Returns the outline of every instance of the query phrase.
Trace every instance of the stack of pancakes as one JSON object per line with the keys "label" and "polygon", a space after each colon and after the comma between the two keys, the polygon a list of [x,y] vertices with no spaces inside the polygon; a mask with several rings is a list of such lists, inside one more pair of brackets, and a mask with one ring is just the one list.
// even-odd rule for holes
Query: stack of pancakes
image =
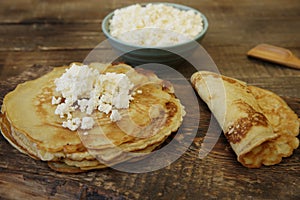
{"label": "stack of pancakes", "polygon": [[[7,94],[4,99],[1,111],[1,131],[5,138],[16,148],[22,153],[27,154],[33,158],[48,161],[49,166],[55,170],[65,172],[79,172],[92,169],[103,168],[110,166],[129,160],[134,160],[142,158],[157,147],[163,143],[170,134],[178,129],[182,122],[185,113],[183,107],[178,99],[174,96],[174,88],[169,82],[159,79],[154,73],[140,69],[134,69],[126,64],[106,65],[98,63],[88,65],[103,74],[108,72],[125,73],[135,86],[131,92],[135,94],[128,109],[121,109],[120,112],[122,119],[116,122],[112,122],[107,114],[95,110],[91,115],[96,122],[94,127],[89,130],[81,130],[73,131],[62,127],[63,119],[55,114],[56,106],[51,103],[52,97],[57,95],[55,89],[54,81],[62,75],[69,66],[58,67],[49,73],[35,80],[26,82],[17,86],[15,90]],[[73,116],[83,116],[79,111],[74,111]],[[135,92],[138,90],[143,92]]]}

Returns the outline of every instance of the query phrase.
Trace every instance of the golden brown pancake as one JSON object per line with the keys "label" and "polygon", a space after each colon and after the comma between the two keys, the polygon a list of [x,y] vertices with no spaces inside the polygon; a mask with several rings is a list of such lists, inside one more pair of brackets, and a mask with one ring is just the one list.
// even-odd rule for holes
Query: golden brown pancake
{"label": "golden brown pancake", "polygon": [[[168,82],[161,80],[153,73],[141,69],[136,70],[126,64],[106,65],[98,63],[94,63],[89,66],[96,69],[101,73],[113,72],[118,73],[125,73],[134,85],[133,92],[139,89],[142,93],[136,93],[128,109],[121,110],[122,119],[116,122],[112,122],[107,114],[100,112],[93,112],[92,117],[96,122],[96,126],[86,132],[81,130],[73,131],[62,127],[63,119],[54,113],[56,106],[51,104],[52,96],[56,95],[54,80],[62,75],[69,66],[58,67],[49,73],[35,80],[25,82],[17,86],[15,90],[7,94],[4,99],[1,112],[1,131],[5,138],[16,148],[23,153],[25,153],[34,158],[49,161],[51,167],[57,170],[75,172],[96,168],[102,168],[108,165],[122,162],[132,158],[125,152],[144,152],[149,153],[165,140],[170,134],[178,129],[182,122],[184,114],[184,109],[179,100],[175,97],[173,86]],[[83,115],[80,111],[74,111],[74,117]],[[140,157],[138,153],[133,155]],[[104,164],[98,161],[104,160]],[[56,166],[65,166],[60,168]]]}
{"label": "golden brown pancake", "polygon": [[263,165],[273,165],[281,162],[282,157],[286,157],[291,155],[294,149],[298,148],[299,142],[296,137],[299,133],[299,123],[297,115],[293,112],[283,100],[275,94],[265,90],[256,87],[250,86],[243,82],[229,77],[223,76],[210,72],[203,71],[194,73],[191,78],[191,82],[204,102],[205,101],[212,112],[215,116],[223,130],[224,133],[232,148],[237,155],[239,161],[245,166],[251,168],[257,168]]}
{"label": "golden brown pancake", "polygon": [[[298,148],[299,144],[298,138],[296,137],[299,133],[299,121],[298,117],[291,108],[287,105],[285,101],[273,92],[267,90],[252,86],[247,86],[256,99],[264,114],[268,120],[272,127],[274,132],[280,136],[269,142],[264,143],[261,149],[259,146],[245,157],[264,157],[265,159],[263,162],[264,165],[273,165],[282,161],[282,157],[288,157],[292,155],[294,149]],[[266,156],[258,156],[264,154]]]}

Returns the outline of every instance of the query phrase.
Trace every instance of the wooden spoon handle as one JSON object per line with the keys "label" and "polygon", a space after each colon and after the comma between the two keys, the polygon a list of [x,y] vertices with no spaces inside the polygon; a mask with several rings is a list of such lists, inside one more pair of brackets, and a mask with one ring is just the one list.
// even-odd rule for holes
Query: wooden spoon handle
{"label": "wooden spoon handle", "polygon": [[290,50],[284,48],[271,45],[267,44],[259,44],[247,52],[247,55],[250,56],[261,59],[276,63],[297,69],[300,69],[300,59],[295,56]]}

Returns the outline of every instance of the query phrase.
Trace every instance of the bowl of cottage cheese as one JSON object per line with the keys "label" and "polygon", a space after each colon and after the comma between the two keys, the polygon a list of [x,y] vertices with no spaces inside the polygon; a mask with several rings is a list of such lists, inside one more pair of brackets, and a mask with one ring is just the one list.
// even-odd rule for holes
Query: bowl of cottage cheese
{"label": "bowl of cottage cheese", "polygon": [[133,65],[151,63],[174,64],[187,59],[188,56],[192,55],[194,49],[198,47],[201,40],[202,40],[208,29],[208,22],[206,17],[199,11],[193,8],[178,4],[170,3],[149,3],[145,4],[136,4],[114,10],[103,19],[102,24],[102,30],[112,47],[118,54],[121,60]]}

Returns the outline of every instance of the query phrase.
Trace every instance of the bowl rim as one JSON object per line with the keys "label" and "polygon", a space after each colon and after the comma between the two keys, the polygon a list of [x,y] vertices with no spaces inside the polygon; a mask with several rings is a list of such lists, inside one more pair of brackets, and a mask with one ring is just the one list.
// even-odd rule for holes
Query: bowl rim
{"label": "bowl rim", "polygon": [[[120,44],[133,48],[140,49],[146,49],[144,48],[151,49],[158,49],[177,48],[186,45],[190,43],[197,42],[197,40],[205,35],[208,29],[208,21],[206,17],[203,13],[196,9],[185,5],[175,3],[163,2],[150,2],[148,3],[138,3],[129,5],[124,7],[118,8],[119,9],[127,8],[127,7],[138,4],[145,6],[149,4],[162,4],[174,7],[175,8],[182,10],[192,10],[196,13],[200,14],[201,18],[202,18],[203,28],[201,32],[197,34],[194,38],[188,41],[172,45],[158,46],[145,46],[132,44],[128,42],[122,41],[117,38],[112,36],[109,31],[109,24],[108,26],[109,21],[113,16],[116,9],[111,12],[105,16],[106,17],[102,20],[101,27],[104,34],[108,39]],[[106,27],[107,24],[107,29]]]}

